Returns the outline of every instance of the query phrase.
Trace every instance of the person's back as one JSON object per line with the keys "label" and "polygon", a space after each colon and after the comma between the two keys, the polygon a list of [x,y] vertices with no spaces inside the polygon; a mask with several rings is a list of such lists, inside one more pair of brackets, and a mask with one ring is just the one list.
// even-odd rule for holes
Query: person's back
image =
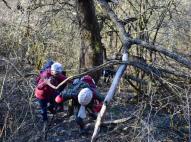
{"label": "person's back", "polygon": [[[85,88],[89,88],[92,92],[93,93],[92,100],[89,104],[88,106],[93,112],[94,108],[92,108],[96,105],[100,105],[101,102],[103,102],[105,97],[99,93],[99,92],[96,88],[96,84],[92,85],[92,81],[84,82],[88,80],[84,80],[82,79],[75,82],[75,79],[74,82],[76,83],[74,83],[68,87],[68,89],[61,93],[61,98],[63,98],[64,101],[71,100],[69,104],[68,108],[72,110],[69,110],[69,115],[72,115],[73,113],[74,106],[75,107],[79,107],[80,105],[78,101],[78,95],[81,90]],[[62,100],[63,99],[60,99],[58,100]],[[59,102],[58,102],[56,103],[61,103]],[[59,95],[58,98],[60,97]],[[97,108],[96,110],[98,110]]]}
{"label": "person's back", "polygon": [[49,94],[50,96],[53,92],[53,90],[46,84],[45,79],[48,79],[52,76],[51,73],[50,69],[49,69],[45,71],[41,73],[41,74],[37,83],[37,85],[35,89],[35,96],[39,99],[45,99],[49,97]]}
{"label": "person's back", "polygon": [[90,88],[88,89],[92,90],[93,94],[93,99],[97,99],[98,101],[102,101],[104,100],[104,96],[101,95],[97,89],[94,81],[90,76],[83,76],[85,77],[81,77],[83,78],[81,79],[76,83],[71,85],[67,91],[63,94],[63,98],[67,100],[72,98],[73,99],[76,101],[77,99],[77,97],[81,89],[86,88]]}
{"label": "person's back", "polygon": [[74,99],[76,102],[78,94],[82,88],[85,88],[90,86],[88,84],[84,82],[79,80],[79,82],[75,84],[71,84],[65,92],[63,92],[62,96],[64,99],[65,100]]}
{"label": "person's back", "polygon": [[88,114],[94,119],[96,119],[97,115],[97,112],[99,112],[101,106],[99,108],[95,108],[94,102],[97,100],[98,105],[101,105],[104,99],[104,98],[105,97],[98,93],[95,83],[93,80],[90,76],[85,76],[81,79],[77,81],[75,79],[72,85],[71,85],[67,91],[62,92],[62,94],[61,95],[56,97],[56,99],[55,99],[57,103],[61,103],[61,102],[69,100],[72,101],[72,105],[68,107],[70,115],[69,116],[74,113],[74,108],[78,109],[77,110],[76,119],[77,124],[80,126],[80,130],[81,134],[87,132],[85,128],[85,123],[84,125],[83,119],[86,118],[86,112],[88,109]]}

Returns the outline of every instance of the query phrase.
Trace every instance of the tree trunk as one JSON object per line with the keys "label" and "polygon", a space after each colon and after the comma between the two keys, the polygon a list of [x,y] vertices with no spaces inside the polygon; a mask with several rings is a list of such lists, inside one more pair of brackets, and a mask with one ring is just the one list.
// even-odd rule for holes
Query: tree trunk
{"label": "tree trunk", "polygon": [[[80,72],[83,71],[84,71],[88,68],[91,68],[99,65],[103,63],[103,49],[101,41],[100,31],[97,19],[95,13],[95,9],[93,0],[77,0],[77,7],[78,17],[80,28],[81,44],[80,63]],[[101,74],[101,71],[97,71],[96,73],[92,74],[92,75],[96,82],[98,81]]]}

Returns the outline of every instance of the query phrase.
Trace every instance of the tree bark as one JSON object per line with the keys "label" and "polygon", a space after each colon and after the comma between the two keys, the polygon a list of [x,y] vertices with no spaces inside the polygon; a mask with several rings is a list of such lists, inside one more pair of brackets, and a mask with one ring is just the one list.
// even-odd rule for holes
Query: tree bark
{"label": "tree bark", "polygon": [[[103,47],[101,41],[100,30],[97,19],[95,13],[95,9],[93,0],[77,0],[77,7],[78,17],[80,28],[81,44],[80,63],[80,72],[83,71],[84,71],[88,68],[91,68],[99,65],[103,63]],[[92,74],[91,74],[97,83],[101,74],[101,71],[97,71],[96,73]]]}

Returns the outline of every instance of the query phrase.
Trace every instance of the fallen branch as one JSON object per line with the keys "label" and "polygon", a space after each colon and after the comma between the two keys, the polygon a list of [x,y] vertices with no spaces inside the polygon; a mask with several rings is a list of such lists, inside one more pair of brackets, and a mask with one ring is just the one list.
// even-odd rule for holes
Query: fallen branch
{"label": "fallen branch", "polygon": [[66,79],[56,86],[53,85],[49,82],[51,81],[46,80],[46,83],[51,87],[54,89],[58,89],[60,87],[64,84],[68,82],[70,80],[81,77],[89,73],[94,72],[103,68],[107,66],[110,66],[112,64],[116,64],[123,63],[121,61],[117,60],[113,60],[109,61],[94,68],[90,69],[87,71],[77,75],[71,76]]}
{"label": "fallen branch", "polygon": [[[102,122],[101,126],[104,127],[112,125],[114,125],[114,126],[119,124],[124,123],[134,118],[136,118],[132,115],[126,118],[118,119],[114,120],[110,120]],[[94,127],[94,120],[93,122],[87,123],[87,127],[90,128]]]}
{"label": "fallen branch", "polygon": [[132,39],[128,33],[126,31],[124,25],[120,22],[121,20],[117,18],[116,14],[114,13],[108,4],[105,0],[101,0],[101,2],[99,3],[104,11],[108,14],[111,20],[116,26],[119,31],[119,36],[122,42],[124,48],[129,49],[131,44],[136,44],[142,46],[147,49],[152,51],[156,51],[165,55],[184,65],[188,68],[191,69],[191,61],[190,61],[174,52],[172,52],[161,46],[159,46],[153,45],[141,40],[142,39]]}
{"label": "fallen branch", "polygon": [[127,64],[123,65],[120,65],[120,66],[114,78],[111,86],[105,98],[104,103],[99,114],[98,115],[95,126],[91,141],[93,142],[95,141],[99,131],[102,119],[106,111],[107,107],[109,104],[112,98],[116,91],[117,87],[119,83],[119,81],[121,77],[127,66]]}
{"label": "fallen branch", "polygon": [[152,51],[156,51],[161,53],[164,54],[164,55],[169,57],[182,64],[186,66],[185,67],[189,68],[190,70],[191,68],[191,61],[188,60],[180,55],[176,54],[178,53],[172,52],[161,46],[152,45],[146,42],[139,39],[131,39],[130,41],[134,44],[136,44],[142,46],[147,49]]}
{"label": "fallen branch", "polygon": [[[124,50],[126,53],[128,49],[130,49],[132,44],[135,44],[140,45],[152,51],[157,51],[173,59],[191,69],[191,62],[177,54],[173,52],[171,52],[164,48],[158,46],[152,45],[151,45],[148,43],[139,39],[132,39],[128,33],[126,32],[125,27],[121,22],[121,21],[113,11],[110,7],[106,0],[100,0],[99,3],[102,8],[107,14],[110,18],[111,20],[116,26],[119,32],[119,36],[122,42],[124,49]],[[98,133],[102,118],[104,115],[106,111],[107,106],[110,101],[115,93],[118,82],[124,70],[125,67],[126,69],[126,65],[121,65],[118,70],[115,76],[111,86],[104,101],[101,111],[98,116],[97,119],[95,126],[94,133],[93,133],[91,141],[94,142],[96,139]],[[149,67],[147,64],[137,64],[139,65],[134,64],[131,62],[132,65],[142,69],[149,74],[153,75],[163,86],[168,89],[170,93],[173,92],[171,88],[168,85],[161,77],[161,72],[157,70],[154,68]]]}
{"label": "fallen branch", "polygon": [[169,87],[168,83],[164,80],[162,78],[162,72],[161,72],[157,69],[145,63],[138,61],[140,62],[134,61],[130,62],[129,61],[129,65],[131,65],[138,68],[142,70],[147,74],[150,75],[160,82],[161,85],[168,91],[172,94],[177,94],[171,89],[173,88]]}
{"label": "fallen branch", "polygon": [[[168,74],[169,76],[169,74],[173,75],[177,77],[180,77],[186,79],[191,79],[191,76],[185,73],[183,73],[171,70],[167,69],[169,70],[161,68],[156,68],[161,72],[163,72],[161,73],[166,77],[167,77],[166,74]],[[166,75],[164,75],[164,74],[165,74]]]}
{"label": "fallen branch", "polygon": [[[128,50],[129,49],[131,45],[131,41],[129,40],[131,40],[130,35],[126,32],[125,27],[123,23],[121,21],[112,10],[109,5],[106,1],[107,0],[100,0],[99,3],[102,8],[107,14],[110,18],[113,23],[115,23],[115,24],[117,27],[119,31],[119,36],[123,45],[124,49],[124,50]],[[127,22],[133,21],[132,19]]]}
{"label": "fallen branch", "polygon": [[10,9],[12,8],[8,5],[7,1],[3,0],[2,0],[6,6],[6,7]]}
{"label": "fallen branch", "polygon": [[133,118],[134,118],[134,116],[130,116],[130,117],[119,119],[115,120],[105,121],[101,124],[103,125],[116,124],[124,123],[128,121]]}
{"label": "fallen branch", "polygon": [[127,75],[126,74],[125,79],[130,80],[137,82],[141,84],[147,85],[148,83],[148,82],[139,78],[135,77],[131,75]]}

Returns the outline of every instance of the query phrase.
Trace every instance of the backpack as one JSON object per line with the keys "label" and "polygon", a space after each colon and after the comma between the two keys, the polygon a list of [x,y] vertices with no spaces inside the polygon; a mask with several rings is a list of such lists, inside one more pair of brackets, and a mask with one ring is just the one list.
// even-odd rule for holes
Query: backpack
{"label": "backpack", "polygon": [[82,81],[80,81],[75,85],[74,86],[71,91],[71,92],[74,96],[75,94],[77,98],[78,94],[82,88],[89,88],[93,93],[93,99],[92,97],[93,101],[93,106],[92,111],[96,113],[98,113],[100,111],[103,104],[103,102],[102,102],[97,99],[96,98],[97,94],[95,88],[92,88],[89,84]]}
{"label": "backpack", "polygon": [[82,81],[79,81],[77,84],[73,85],[72,89],[71,87],[71,92],[69,92],[73,95],[78,95],[79,91],[83,88],[90,88],[90,86],[86,83]]}
{"label": "backpack", "polygon": [[49,58],[40,70],[39,74],[36,79],[36,84],[38,84],[38,83],[42,77],[44,72],[51,68],[51,66],[54,62],[54,61],[50,59]]}
{"label": "backpack", "polygon": [[40,70],[40,74],[41,73],[50,68],[51,68],[51,65],[54,64],[54,61],[50,59],[49,58]]}

